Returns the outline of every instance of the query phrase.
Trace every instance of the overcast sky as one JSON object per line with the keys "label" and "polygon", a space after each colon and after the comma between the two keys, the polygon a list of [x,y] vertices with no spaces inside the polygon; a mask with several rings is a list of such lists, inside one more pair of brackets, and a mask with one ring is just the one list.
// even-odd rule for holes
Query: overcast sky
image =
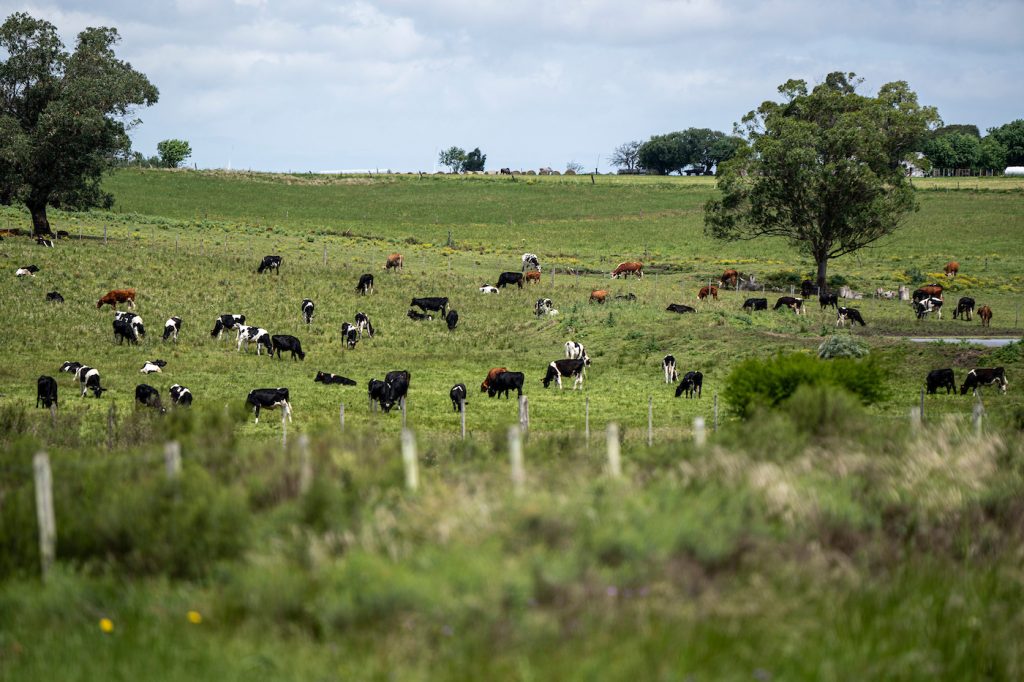
{"label": "overcast sky", "polygon": [[117,54],[145,73],[160,90],[160,103],[139,113],[144,122],[133,134],[135,149],[151,156],[159,140],[174,137],[190,140],[198,167],[293,171],[353,169],[434,170],[439,150],[456,144],[468,150],[478,146],[487,156],[487,168],[563,168],[571,161],[607,170],[607,157],[619,143],[694,126],[729,131],[744,113],[776,95],[777,86],[791,77],[819,83],[830,70],[853,71],[864,77],[867,92],[893,80],[906,80],[924,104],[936,105],[946,123],[975,123],[982,129],[1024,117],[1024,1],[871,0],[842,2],[823,0],[257,0],[64,0],[23,4],[0,0],[3,16],[21,10],[55,23],[70,48],[78,31],[87,26],[115,26],[123,37]]}

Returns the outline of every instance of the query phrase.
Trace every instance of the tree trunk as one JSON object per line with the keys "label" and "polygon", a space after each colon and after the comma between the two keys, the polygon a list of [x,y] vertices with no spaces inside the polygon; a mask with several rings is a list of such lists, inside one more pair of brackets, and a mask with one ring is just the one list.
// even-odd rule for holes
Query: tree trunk
{"label": "tree trunk", "polygon": [[28,200],[25,205],[30,209],[33,225],[33,236],[41,236],[50,237],[54,236],[47,218],[47,201],[42,201]]}
{"label": "tree trunk", "polygon": [[826,282],[827,276],[828,257],[821,257],[817,259],[817,276],[816,283],[818,287],[819,295],[827,292]]}

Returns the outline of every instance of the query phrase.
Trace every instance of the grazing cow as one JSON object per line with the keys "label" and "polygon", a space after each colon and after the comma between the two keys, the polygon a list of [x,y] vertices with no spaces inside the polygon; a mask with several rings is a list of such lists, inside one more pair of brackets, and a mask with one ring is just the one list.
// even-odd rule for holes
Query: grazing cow
{"label": "grazing cow", "polygon": [[539,273],[541,269],[538,256],[531,253],[524,253],[521,258],[522,262],[522,271],[525,272],[528,268]]}
{"label": "grazing cow", "polygon": [[379,407],[382,397],[383,399],[386,388],[385,382],[375,379],[371,379],[368,383],[368,394],[371,404],[371,410],[372,408],[372,404],[376,403]]}
{"label": "grazing cow", "polygon": [[938,319],[941,319],[941,312],[943,300],[939,298],[930,297],[913,302],[912,306],[915,312],[917,319],[922,319],[930,313],[935,312]]}
{"label": "grazing cow", "polygon": [[542,381],[543,385],[545,389],[549,387],[552,380],[556,381],[559,389],[562,390],[562,377],[574,377],[573,389],[581,388],[584,380],[584,370],[586,362],[582,359],[562,359],[551,362],[548,366],[546,374]]}
{"label": "grazing cow", "polygon": [[440,312],[442,316],[447,314],[448,298],[444,297],[425,297],[423,298],[413,298],[410,305],[421,308],[424,312],[433,311]]}
{"label": "grazing cow", "polygon": [[616,300],[623,300],[633,302],[637,300],[636,294],[630,292],[625,294],[615,295],[614,298]]}
{"label": "grazing cow", "polygon": [[347,322],[346,322],[341,325],[341,335],[342,343],[346,344],[349,349],[354,349],[359,339],[359,332],[358,327]]}
{"label": "grazing cow", "polygon": [[219,338],[224,332],[234,329],[245,323],[246,319],[245,315],[227,314],[222,314],[216,319],[214,327],[209,336]]}
{"label": "grazing cow", "polygon": [[666,311],[682,314],[687,313],[695,313],[696,309],[690,306],[682,304],[670,304],[666,309]]}
{"label": "grazing cow", "polygon": [[291,357],[294,361],[297,358],[304,361],[305,355],[302,349],[299,339],[290,335],[272,335],[271,340],[272,351],[276,354],[278,359],[281,359],[282,352],[287,351],[291,353]]}
{"label": "grazing cow", "polygon": [[955,377],[953,369],[939,369],[930,371],[926,378],[927,393],[936,395],[939,388],[946,388],[947,395],[951,392],[956,393]]}
{"label": "grazing cow", "polygon": [[355,316],[355,325],[361,338],[362,334],[365,332],[370,338],[374,338],[375,331],[367,314],[363,312],[357,312]]}
{"label": "grazing cow", "polygon": [[500,293],[500,289],[492,285],[485,284],[479,287],[479,292],[486,294],[496,294]]}
{"label": "grazing cow", "polygon": [[387,258],[385,268],[387,270],[404,270],[404,257],[399,253],[392,253]]}
{"label": "grazing cow", "polygon": [[579,359],[584,360],[585,366],[591,366],[591,361],[583,345],[574,341],[569,341],[565,343],[565,351],[567,359]]}
{"label": "grazing cow", "polygon": [[852,328],[853,322],[857,322],[862,326],[866,326],[866,323],[863,319],[859,310],[855,308],[843,307],[838,307],[837,312],[837,316],[836,327],[845,326],[848,322]]}
{"label": "grazing cow", "polygon": [[257,356],[261,355],[261,348],[266,348],[269,357],[273,356],[274,350],[269,332],[265,329],[254,326],[238,325],[238,339],[237,348],[240,352],[244,343],[246,352],[248,352],[249,343],[255,343]]}
{"label": "grazing cow", "polygon": [[512,173],[511,169],[509,168],[501,168],[500,170],[500,174],[503,175],[511,175]]}
{"label": "grazing cow", "polygon": [[46,301],[54,303],[64,303],[64,299],[60,293],[56,291],[53,291],[46,294]]}
{"label": "grazing cow", "polygon": [[126,339],[130,345],[136,345],[138,342],[138,335],[135,326],[130,323],[126,318],[115,318],[113,321],[113,333],[115,342],[121,345]]}
{"label": "grazing cow", "polygon": [[739,272],[734,269],[726,269],[723,273],[720,279],[719,286],[722,287],[736,287],[740,276]]}
{"label": "grazing cow", "polygon": [[155,388],[146,384],[137,384],[135,391],[135,398],[136,406],[141,405],[158,409],[161,413],[166,412],[160,400],[159,391]]}
{"label": "grazing cow", "polygon": [[589,302],[591,303],[596,302],[600,304],[605,303],[609,292],[606,290],[593,290],[590,295]]}
{"label": "grazing cow", "polygon": [[804,311],[802,303],[803,303],[802,299],[788,296],[784,296],[779,298],[773,308],[773,310],[777,310],[781,307],[786,306],[795,312],[795,314],[799,315]]}
{"label": "grazing cow", "polygon": [[95,308],[100,309],[104,305],[110,304],[112,308],[116,310],[118,303],[125,303],[130,309],[135,307],[136,289],[123,289],[121,290],[112,290],[99,299]]}
{"label": "grazing cow", "polygon": [[449,331],[453,331],[456,327],[458,323],[459,319],[459,314],[454,310],[449,310],[445,318],[446,324]]}
{"label": "grazing cow", "polygon": [[58,388],[56,380],[52,377],[43,375],[37,379],[37,408],[41,406],[47,408],[58,404]]}
{"label": "grazing cow", "polygon": [[998,385],[1002,393],[1006,392],[1008,384],[1005,375],[1005,371],[1003,367],[995,368],[976,368],[969,371],[966,376],[960,390],[960,395],[965,395],[968,390],[973,390],[973,395],[977,396],[979,387],[990,385]]}
{"label": "grazing cow", "polygon": [[663,367],[665,383],[671,383],[678,379],[678,375],[676,365],[676,358],[670,354],[664,357],[663,362]]}
{"label": "grazing cow", "polygon": [[68,373],[73,375],[77,378],[77,373],[78,369],[82,367],[82,363],[71,361],[65,361],[59,370],[61,372]]}
{"label": "grazing cow", "polygon": [[142,317],[133,312],[127,311],[115,311],[114,321],[122,320],[130,325],[136,339],[140,338],[145,336],[145,330]]}
{"label": "grazing cow", "polygon": [[768,302],[766,298],[747,298],[744,303],[742,309],[751,312],[761,310],[767,310],[768,306]]}
{"label": "grazing cow", "polygon": [[269,256],[264,256],[257,270],[258,275],[266,271],[273,270],[275,274],[279,274],[279,269],[282,262],[282,257],[278,255],[267,255]]}
{"label": "grazing cow", "polygon": [[407,312],[407,316],[411,319],[415,321],[421,321],[428,320],[428,321],[433,319],[431,315],[423,313],[411,309]]}
{"label": "grazing cow", "polygon": [[170,317],[165,323],[163,335],[163,341],[169,340],[167,339],[171,337],[176,344],[182,323],[182,319],[178,317]]}
{"label": "grazing cow", "polygon": [[160,359],[146,361],[144,365],[140,370],[140,373],[148,374],[155,373],[162,373],[162,368],[167,365],[167,361]]}
{"label": "grazing cow", "polygon": [[806,299],[819,294],[819,289],[816,283],[806,279],[801,282],[801,297]]}
{"label": "grazing cow", "polygon": [[254,407],[255,423],[258,424],[261,409],[269,409],[282,408],[284,416],[286,416],[290,423],[292,420],[292,410],[289,397],[289,390],[286,388],[263,388],[251,390],[246,399],[246,406],[250,405]]}
{"label": "grazing cow", "polygon": [[975,300],[970,297],[960,297],[953,315],[953,319],[958,319],[958,318],[969,321],[973,319],[973,314],[975,307]]}
{"label": "grazing cow", "polygon": [[175,384],[170,387],[169,391],[172,404],[177,406],[186,407],[190,407],[192,404],[193,397],[189,389],[178,384]]}
{"label": "grazing cow", "polygon": [[39,267],[35,265],[29,265],[17,269],[15,273],[17,277],[21,277],[28,276],[34,277],[35,273],[39,271]]}
{"label": "grazing cow", "polygon": [[509,371],[504,367],[498,367],[496,368],[492,368],[488,373],[480,388],[481,392],[488,392],[490,385],[498,375]]}
{"label": "grazing cow", "polygon": [[710,295],[716,302],[718,299],[718,287],[711,285],[713,286],[705,286],[700,289],[698,295],[698,299],[701,301],[705,300]]}
{"label": "grazing cow", "polygon": [[679,397],[685,393],[687,398],[691,398],[696,394],[697,399],[701,398],[703,376],[701,372],[697,371],[686,372],[675,392],[675,397]]}
{"label": "grazing cow", "polygon": [[834,309],[838,309],[838,295],[835,293],[822,293],[819,297],[819,302],[821,311],[830,306]]}
{"label": "grazing cow", "polygon": [[944,272],[947,278],[955,278],[958,273],[959,269],[959,263],[955,261],[950,261],[952,262],[947,263],[944,269]]}
{"label": "grazing cow", "polygon": [[541,278],[541,273],[536,271],[532,271],[525,274],[525,279],[526,283],[539,283]]}
{"label": "grazing cow", "polygon": [[491,381],[487,390],[489,397],[500,396],[503,392],[507,400],[509,397],[509,391],[513,389],[517,390],[518,397],[522,397],[522,389],[525,378],[523,372],[508,372],[506,371],[499,374]]}
{"label": "grazing cow", "polygon": [[450,397],[454,412],[461,412],[461,403],[466,402],[467,393],[466,386],[460,383],[453,386],[450,391]]}
{"label": "grazing cow", "polygon": [[412,375],[407,371],[403,370],[401,371],[392,371],[387,374],[384,381],[385,386],[379,402],[382,410],[386,413],[389,413],[393,406],[406,397]]}
{"label": "grazing cow", "polygon": [[75,371],[75,378],[79,381],[81,388],[81,397],[85,397],[88,391],[93,391],[94,397],[99,398],[106,389],[101,387],[100,383],[101,379],[98,370],[81,364]]}
{"label": "grazing cow", "polygon": [[990,326],[990,322],[992,318],[992,312],[991,308],[987,305],[982,305],[978,310],[978,314],[981,321],[982,326]]}
{"label": "grazing cow", "polygon": [[622,262],[614,270],[610,276],[614,279],[621,277],[627,277],[634,273],[639,279],[643,279],[643,265],[639,262]]}
{"label": "grazing cow", "polygon": [[912,299],[914,302],[918,302],[928,298],[935,298],[942,299],[944,288],[938,284],[930,284],[921,287],[915,290],[912,295]]}
{"label": "grazing cow", "polygon": [[553,303],[551,299],[547,298],[539,298],[535,305],[535,313],[538,317],[547,315],[553,307]]}
{"label": "grazing cow", "polygon": [[348,386],[352,386],[357,385],[357,382],[343,376],[319,371],[313,381],[326,384],[338,384]]}
{"label": "grazing cow", "polygon": [[313,301],[310,299],[303,299],[301,306],[301,311],[304,322],[308,325],[311,323],[314,313],[315,306]]}
{"label": "grazing cow", "polygon": [[495,286],[500,289],[508,285],[513,284],[517,285],[520,290],[523,286],[523,281],[524,277],[522,273],[504,272],[499,275],[499,278]]}
{"label": "grazing cow", "polygon": [[362,295],[371,294],[373,293],[374,281],[373,274],[367,273],[360,276],[356,289],[356,292]]}

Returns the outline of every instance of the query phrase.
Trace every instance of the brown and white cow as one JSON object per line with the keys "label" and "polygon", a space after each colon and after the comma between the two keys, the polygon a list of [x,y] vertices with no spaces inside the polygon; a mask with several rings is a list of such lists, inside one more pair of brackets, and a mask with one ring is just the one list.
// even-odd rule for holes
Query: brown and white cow
{"label": "brown and white cow", "polygon": [[589,302],[595,302],[603,304],[606,300],[609,292],[606,290],[592,290],[590,295]]}
{"label": "brown and white cow", "polygon": [[96,306],[99,310],[103,305],[110,304],[115,310],[118,303],[126,303],[129,307],[134,309],[135,305],[136,289],[122,289],[120,290],[112,290],[99,299]]}
{"label": "brown and white cow", "polygon": [[497,367],[490,370],[481,385],[481,392],[487,392],[489,389],[491,384],[498,375],[508,371],[506,367]]}
{"label": "brown and white cow", "polygon": [[395,269],[400,270],[404,270],[404,259],[401,253],[392,253],[387,258],[385,269],[388,270]]}
{"label": "brown and white cow", "polygon": [[978,315],[981,321],[982,326],[990,326],[990,322],[992,318],[992,311],[989,305],[982,305],[978,310]]}
{"label": "brown and white cow", "polygon": [[541,273],[537,271],[531,271],[526,273],[525,274],[525,281],[527,284],[532,283],[539,283],[541,278]]}
{"label": "brown and white cow", "polygon": [[611,276],[613,279],[621,277],[627,277],[632,274],[636,275],[639,278],[643,279],[643,264],[639,262],[622,262],[613,271]]}
{"label": "brown and white cow", "polygon": [[954,278],[958,274],[959,268],[959,263],[955,261],[950,261],[952,262],[947,263],[944,269],[944,272],[947,278]]}
{"label": "brown and white cow", "polygon": [[943,299],[943,293],[944,289],[942,285],[934,283],[928,285],[924,285],[914,291],[912,295],[912,301],[917,302],[929,298],[934,298]]}
{"label": "brown and white cow", "polygon": [[723,273],[720,279],[719,286],[736,287],[740,275],[738,271],[734,269],[726,269]]}
{"label": "brown and white cow", "polygon": [[711,296],[716,302],[718,299],[718,287],[712,285],[710,286],[705,286],[700,289],[698,295],[698,299],[702,301]]}

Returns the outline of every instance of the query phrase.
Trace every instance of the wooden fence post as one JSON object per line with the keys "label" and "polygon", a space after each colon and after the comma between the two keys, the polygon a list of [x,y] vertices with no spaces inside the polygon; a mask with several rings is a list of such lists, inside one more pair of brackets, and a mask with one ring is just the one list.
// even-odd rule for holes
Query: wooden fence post
{"label": "wooden fence post", "polygon": [[617,423],[612,422],[607,425],[606,434],[607,455],[608,463],[608,474],[614,478],[621,478],[621,462],[619,432],[619,428]]}
{"label": "wooden fence post", "polygon": [[982,425],[984,410],[980,397],[975,403],[972,410],[972,418],[975,435],[979,438],[982,434]]}
{"label": "wooden fence post", "polygon": [[515,494],[521,494],[525,486],[525,473],[523,457],[522,438],[522,434],[518,425],[509,426],[508,434],[511,478]]}
{"label": "wooden fence post", "polygon": [[461,436],[463,440],[465,440],[466,434],[466,404],[465,397],[460,398],[460,410],[461,432]]}
{"label": "wooden fence post", "polygon": [[693,426],[694,432],[694,442],[697,447],[703,447],[706,443],[706,438],[705,421],[703,417],[699,416],[694,418]]}
{"label": "wooden fence post", "polygon": [[414,436],[411,430],[403,428],[401,435],[401,444],[402,456],[404,465],[406,486],[409,490],[414,491],[418,490],[418,464],[416,452],[416,445]]}
{"label": "wooden fence post", "polygon": [[169,480],[174,480],[179,477],[181,469],[181,450],[179,441],[168,441],[164,447],[164,455],[166,475]]}
{"label": "wooden fence post", "polygon": [[300,461],[299,480],[298,484],[300,494],[304,494],[308,493],[312,486],[314,474],[309,449],[309,437],[305,434],[301,434],[298,439],[298,443],[300,454]]}
{"label": "wooden fence post", "polygon": [[34,454],[33,464],[36,498],[37,519],[39,528],[39,543],[41,563],[41,574],[45,582],[55,557],[56,532],[52,488],[52,474],[48,455],[44,450]]}
{"label": "wooden fence post", "polygon": [[910,413],[910,419],[912,427],[916,430],[920,428],[921,424],[921,412],[920,407],[916,406],[911,408]]}

